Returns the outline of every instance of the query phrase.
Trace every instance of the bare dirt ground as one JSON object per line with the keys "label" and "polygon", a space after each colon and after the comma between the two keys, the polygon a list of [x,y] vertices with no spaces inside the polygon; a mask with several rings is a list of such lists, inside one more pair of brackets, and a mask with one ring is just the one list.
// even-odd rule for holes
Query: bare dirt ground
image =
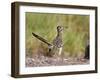
{"label": "bare dirt ground", "polygon": [[35,67],[48,66],[58,66],[71,65],[81,65],[79,64],[84,65],[82,64],[86,65],[84,64],[89,64],[89,60],[80,58],[81,59],[77,58],[72,58],[70,57],[66,58],[57,56],[59,57],[51,57],[45,56],[42,54],[35,54],[34,57],[30,58],[31,57],[26,57],[26,67]]}

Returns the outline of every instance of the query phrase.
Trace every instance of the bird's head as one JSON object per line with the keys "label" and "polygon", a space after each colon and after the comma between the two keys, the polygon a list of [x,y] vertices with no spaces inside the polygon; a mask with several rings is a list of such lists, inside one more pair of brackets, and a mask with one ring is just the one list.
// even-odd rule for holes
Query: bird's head
{"label": "bird's head", "polygon": [[59,32],[63,31],[63,27],[61,26],[57,26],[57,31]]}

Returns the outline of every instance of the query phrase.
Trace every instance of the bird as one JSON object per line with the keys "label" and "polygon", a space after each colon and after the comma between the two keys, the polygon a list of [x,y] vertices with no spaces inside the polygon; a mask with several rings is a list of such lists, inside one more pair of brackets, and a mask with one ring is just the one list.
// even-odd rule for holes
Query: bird
{"label": "bird", "polygon": [[49,50],[49,54],[54,55],[59,55],[57,56],[61,55],[62,52],[63,42],[62,38],[63,28],[62,26],[57,26],[57,34],[55,38],[54,38],[52,43],[53,45]]}
{"label": "bird", "polygon": [[60,56],[62,52],[63,42],[62,38],[63,28],[62,26],[57,26],[57,33],[56,37],[52,40],[52,43],[48,42],[47,40],[42,37],[38,35],[33,32],[32,31],[32,35],[41,41],[47,44],[48,46],[48,51],[47,55],[51,57],[55,55],[56,56]]}

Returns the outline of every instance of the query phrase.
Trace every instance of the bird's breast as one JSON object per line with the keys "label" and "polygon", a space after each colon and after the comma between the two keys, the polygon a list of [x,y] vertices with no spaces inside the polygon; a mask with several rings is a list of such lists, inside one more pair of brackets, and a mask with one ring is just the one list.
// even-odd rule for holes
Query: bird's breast
{"label": "bird's breast", "polygon": [[58,55],[61,55],[62,51],[62,47],[60,48],[59,49]]}

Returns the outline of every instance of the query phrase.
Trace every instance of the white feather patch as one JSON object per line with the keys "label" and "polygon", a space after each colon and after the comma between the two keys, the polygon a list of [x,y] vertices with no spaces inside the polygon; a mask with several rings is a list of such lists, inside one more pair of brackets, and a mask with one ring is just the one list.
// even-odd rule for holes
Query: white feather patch
{"label": "white feather patch", "polygon": [[59,54],[60,56],[62,52],[62,48],[59,48]]}

